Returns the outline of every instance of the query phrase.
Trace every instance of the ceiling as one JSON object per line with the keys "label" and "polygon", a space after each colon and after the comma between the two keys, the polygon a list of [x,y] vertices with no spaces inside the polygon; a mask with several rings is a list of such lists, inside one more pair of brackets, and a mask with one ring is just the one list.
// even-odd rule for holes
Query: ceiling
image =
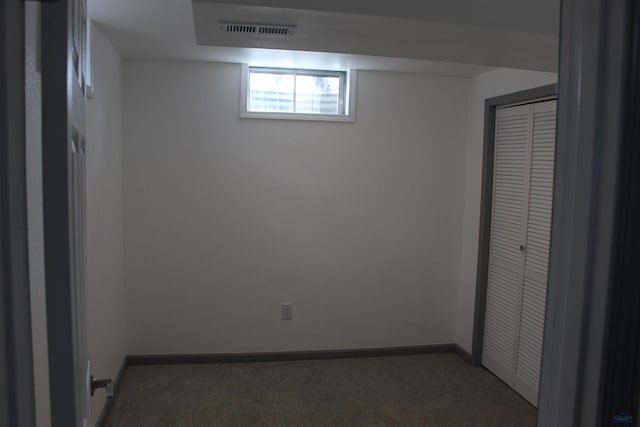
{"label": "ceiling", "polygon": [[[185,60],[229,62],[266,66],[387,70],[427,73],[468,77],[499,67],[520,68],[547,71],[557,71],[559,0],[437,0],[378,2],[367,0],[326,0],[322,2],[306,0],[226,0],[224,4],[207,0],[168,0],[88,0],[88,15],[106,34],[125,58]],[[218,21],[232,21],[296,25],[296,31],[291,37],[257,36],[223,33]]]}
{"label": "ceiling", "polygon": [[417,0],[398,0],[392,1],[358,0],[228,0],[221,1],[209,0],[197,0],[207,3],[220,3],[251,6],[267,6],[276,8],[345,13],[400,18],[492,28],[557,35],[560,15],[560,0]]}

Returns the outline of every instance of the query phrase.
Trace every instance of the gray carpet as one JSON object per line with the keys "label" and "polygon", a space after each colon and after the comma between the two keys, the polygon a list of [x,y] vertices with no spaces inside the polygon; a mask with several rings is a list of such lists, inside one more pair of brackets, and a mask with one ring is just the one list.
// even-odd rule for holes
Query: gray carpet
{"label": "gray carpet", "polygon": [[485,369],[471,367],[454,354],[427,355],[284,362],[141,366],[128,366],[105,426],[132,427],[267,426],[512,426],[523,427],[535,425],[536,409]]}

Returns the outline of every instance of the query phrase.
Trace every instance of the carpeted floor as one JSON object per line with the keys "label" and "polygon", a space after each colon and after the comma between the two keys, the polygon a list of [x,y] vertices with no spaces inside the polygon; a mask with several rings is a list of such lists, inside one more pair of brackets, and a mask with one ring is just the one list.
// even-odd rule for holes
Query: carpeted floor
{"label": "carpeted floor", "polygon": [[120,427],[272,426],[509,426],[526,427],[535,425],[536,409],[486,370],[470,366],[454,354],[427,355],[284,362],[141,366],[128,366],[105,425]]}

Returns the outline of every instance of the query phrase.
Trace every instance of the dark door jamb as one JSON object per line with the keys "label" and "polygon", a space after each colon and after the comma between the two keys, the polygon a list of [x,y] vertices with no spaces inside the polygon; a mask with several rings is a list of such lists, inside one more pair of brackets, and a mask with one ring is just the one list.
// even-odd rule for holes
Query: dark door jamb
{"label": "dark door jamb", "polygon": [[25,44],[24,31],[25,13],[23,0],[7,0],[0,2],[0,299],[0,425],[15,426],[35,426],[35,402],[32,354],[26,201],[26,173],[25,96],[24,72],[25,68]]}

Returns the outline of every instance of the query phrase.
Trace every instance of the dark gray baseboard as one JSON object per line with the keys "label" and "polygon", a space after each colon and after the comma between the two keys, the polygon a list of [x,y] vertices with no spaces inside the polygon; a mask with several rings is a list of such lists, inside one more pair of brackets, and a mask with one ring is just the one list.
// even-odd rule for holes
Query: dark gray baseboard
{"label": "dark gray baseboard", "polygon": [[[116,377],[114,380],[114,399],[117,394],[120,384],[122,378],[129,364],[128,360],[128,356],[125,356],[121,364]],[[103,425],[107,418],[112,406],[113,398],[107,399],[104,405],[96,422],[96,427],[100,427]]]}
{"label": "dark gray baseboard", "polygon": [[471,356],[456,344],[441,344],[437,345],[359,349],[308,351],[276,352],[258,353],[216,354],[168,355],[142,355],[128,356],[127,361],[129,365],[189,364],[202,363],[227,363],[260,362],[335,359],[392,356],[444,353],[455,353],[469,363]]}
{"label": "dark gray baseboard", "polygon": [[454,348],[454,353],[457,355],[467,363],[472,366],[479,366],[479,364],[475,364],[472,355],[457,344],[454,344],[455,350]]}

